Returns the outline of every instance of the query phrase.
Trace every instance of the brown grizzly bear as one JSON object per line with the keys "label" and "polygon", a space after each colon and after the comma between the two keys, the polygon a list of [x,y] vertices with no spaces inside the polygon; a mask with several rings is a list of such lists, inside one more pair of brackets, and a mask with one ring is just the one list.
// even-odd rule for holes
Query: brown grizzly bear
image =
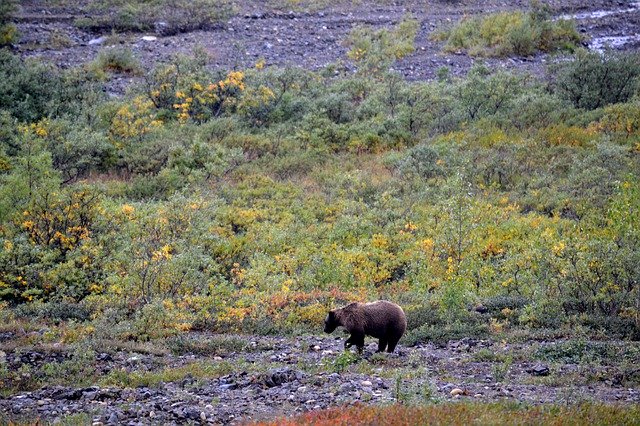
{"label": "brown grizzly bear", "polygon": [[331,334],[338,326],[344,327],[351,335],[345,342],[345,348],[355,345],[360,353],[364,346],[364,336],[368,335],[379,339],[378,352],[383,352],[387,347],[387,352],[392,353],[406,329],[407,322],[405,314],[401,307],[391,302],[383,300],[369,303],[352,303],[342,308],[330,311],[326,317],[324,331]]}

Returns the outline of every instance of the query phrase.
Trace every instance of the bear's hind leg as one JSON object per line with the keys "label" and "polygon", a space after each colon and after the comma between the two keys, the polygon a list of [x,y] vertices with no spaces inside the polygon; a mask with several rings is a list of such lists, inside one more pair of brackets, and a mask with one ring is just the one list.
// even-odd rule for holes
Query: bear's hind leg
{"label": "bear's hind leg", "polygon": [[394,338],[390,338],[392,339],[389,339],[387,350],[388,353],[393,353],[399,340],[400,339]]}

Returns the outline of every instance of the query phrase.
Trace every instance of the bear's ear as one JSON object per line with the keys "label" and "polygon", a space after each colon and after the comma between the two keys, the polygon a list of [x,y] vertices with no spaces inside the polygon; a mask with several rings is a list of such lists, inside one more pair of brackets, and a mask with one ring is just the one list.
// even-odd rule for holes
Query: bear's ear
{"label": "bear's ear", "polygon": [[329,321],[331,321],[335,320],[335,311],[331,310],[333,311],[329,311],[328,316],[329,317],[327,317]]}

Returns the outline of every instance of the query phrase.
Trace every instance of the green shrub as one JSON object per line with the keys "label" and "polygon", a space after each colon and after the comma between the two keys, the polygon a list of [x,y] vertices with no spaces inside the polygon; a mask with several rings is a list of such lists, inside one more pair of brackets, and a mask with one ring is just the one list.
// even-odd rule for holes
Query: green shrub
{"label": "green shrub", "polygon": [[356,63],[360,71],[365,74],[374,75],[387,72],[390,66],[394,61],[399,60],[415,51],[414,42],[419,27],[418,20],[409,17],[403,20],[392,30],[384,29],[376,31],[369,27],[358,27],[351,31],[347,40],[349,49],[348,57]]}
{"label": "green shrub", "polygon": [[141,70],[139,62],[134,56],[132,51],[126,48],[108,48],[100,51],[93,63],[89,65],[90,69],[98,73],[102,72],[107,73],[123,73],[136,75],[141,73]]}
{"label": "green shrub", "polygon": [[4,110],[8,111],[19,121],[32,123],[46,117],[77,113],[80,105],[88,97],[94,95],[98,90],[92,81],[86,79],[86,75],[72,71],[63,71],[34,59],[23,60],[4,49],[0,49],[0,104]]}
{"label": "green shrub", "polygon": [[531,11],[527,13],[519,12],[502,12],[479,17],[465,18],[450,29],[439,36],[446,40],[445,51],[467,50],[471,56],[508,56],[513,55],[530,56],[540,51],[549,52],[560,50],[574,50],[581,40],[581,36],[577,31],[573,22],[563,20],[551,21],[548,11],[534,4]]}
{"label": "green shrub", "polygon": [[562,121],[568,114],[568,110],[571,105],[554,94],[536,91],[523,93],[512,101],[509,110],[505,112],[509,120],[518,130],[522,131],[533,130],[548,127],[554,123]]}
{"label": "green shrub", "polygon": [[495,315],[506,309],[514,310],[524,308],[529,302],[529,300],[521,296],[509,295],[500,295],[493,297],[489,298],[483,302],[483,306],[487,309],[490,314]]}
{"label": "green shrub", "polygon": [[348,369],[350,365],[354,364],[361,360],[360,356],[354,352],[350,350],[345,350],[335,357],[333,361],[332,366],[334,372],[341,373]]}
{"label": "green shrub", "polygon": [[91,172],[107,170],[113,160],[115,153],[114,146],[108,140],[104,133],[85,127],[80,122],[67,119],[60,119],[47,122],[44,140],[47,150],[52,154],[52,166],[61,173],[62,181],[66,183],[74,182],[81,178],[85,177]]}
{"label": "green shrub", "polygon": [[608,52],[602,53],[580,50],[573,61],[560,63],[550,68],[551,89],[562,98],[570,102],[577,108],[592,110],[608,105],[628,101],[636,92],[640,78],[640,55],[636,53],[623,53]]}
{"label": "green shrub", "polygon": [[442,174],[442,170],[438,163],[438,153],[428,145],[423,144],[412,148],[408,151],[404,159],[400,160],[397,165],[397,170],[401,177],[416,177],[422,179],[429,179]]}
{"label": "green shrub", "polygon": [[488,117],[494,117],[498,115],[510,113],[513,107],[512,103],[522,94],[527,86],[527,82],[525,78],[502,72],[492,73],[481,63],[471,68],[466,78],[456,81],[453,90],[454,95],[453,106],[466,120],[473,121]]}
{"label": "green shrub", "polygon": [[92,3],[86,11],[88,17],[79,18],[75,21],[75,25],[83,29],[102,32],[119,31],[147,31],[154,28],[163,35],[173,35],[178,33],[202,29],[211,29],[230,17],[233,12],[232,3],[227,0],[138,0],[124,2],[116,1],[100,0]]}
{"label": "green shrub", "polygon": [[13,15],[17,11],[18,5],[18,0],[4,0],[0,5],[0,48],[10,45],[18,39],[18,34],[16,26],[12,23],[10,21]]}
{"label": "green shrub", "polygon": [[86,321],[91,319],[92,309],[87,305],[80,303],[75,303],[63,301],[52,302],[25,304],[19,306],[16,310],[16,316],[34,319],[38,319],[56,322],[73,320],[76,321]]}

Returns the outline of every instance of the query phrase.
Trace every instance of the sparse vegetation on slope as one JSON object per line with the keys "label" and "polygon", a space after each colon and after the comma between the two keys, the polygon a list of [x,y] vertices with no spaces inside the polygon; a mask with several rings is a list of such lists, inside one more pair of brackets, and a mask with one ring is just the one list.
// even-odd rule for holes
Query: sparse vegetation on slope
{"label": "sparse vegetation on slope", "polygon": [[[437,324],[466,322],[470,330],[486,330],[492,320],[508,326],[550,327],[575,322],[620,336],[637,336],[638,228],[632,212],[638,211],[638,135],[625,110],[633,111],[636,98],[587,113],[556,88],[569,86],[574,61],[560,67],[554,84],[476,66],[467,77],[436,83],[410,83],[378,69],[375,82],[363,75],[334,77],[296,69],[257,68],[240,71],[207,71],[203,55],[158,66],[128,98],[105,100],[94,81],[85,81],[76,72],[29,66],[6,52],[3,73],[3,165],[1,206],[3,249],[0,253],[2,297],[10,303],[61,301],[85,304],[98,319],[115,309],[133,327],[109,329],[113,337],[146,339],[201,326],[265,333],[316,326],[328,307],[344,301],[388,297],[401,301],[409,312],[430,305],[439,313],[408,335],[416,341],[437,336]],[[483,317],[469,312],[470,307],[502,297],[516,297],[519,302]],[[615,85],[619,74],[609,73],[589,85],[590,92]],[[627,86],[634,87],[640,67],[637,61],[626,61]],[[103,68],[130,68],[127,61],[105,59]],[[368,44],[389,42],[365,34]],[[369,51],[382,55],[385,48],[372,46]],[[605,57],[602,67],[619,59]],[[57,90],[44,98],[42,88]]]}
{"label": "sparse vegetation on slope", "polygon": [[527,13],[519,11],[511,12],[501,12],[484,16],[474,16],[463,19],[451,28],[440,33],[435,37],[446,41],[445,50],[450,51],[465,50],[472,56],[499,57],[512,55],[527,56],[533,55],[539,52],[574,51],[580,44],[582,38],[576,29],[574,23],[568,20],[551,20],[549,10],[538,4],[532,4],[532,10]]}
{"label": "sparse vegetation on slope", "polygon": [[226,0],[121,0],[117,1],[93,0],[83,7],[88,16],[76,19],[75,25],[81,28],[99,32],[120,31],[142,31],[155,30],[165,35],[201,29],[211,28],[219,24],[230,16],[233,12],[232,3]]}

